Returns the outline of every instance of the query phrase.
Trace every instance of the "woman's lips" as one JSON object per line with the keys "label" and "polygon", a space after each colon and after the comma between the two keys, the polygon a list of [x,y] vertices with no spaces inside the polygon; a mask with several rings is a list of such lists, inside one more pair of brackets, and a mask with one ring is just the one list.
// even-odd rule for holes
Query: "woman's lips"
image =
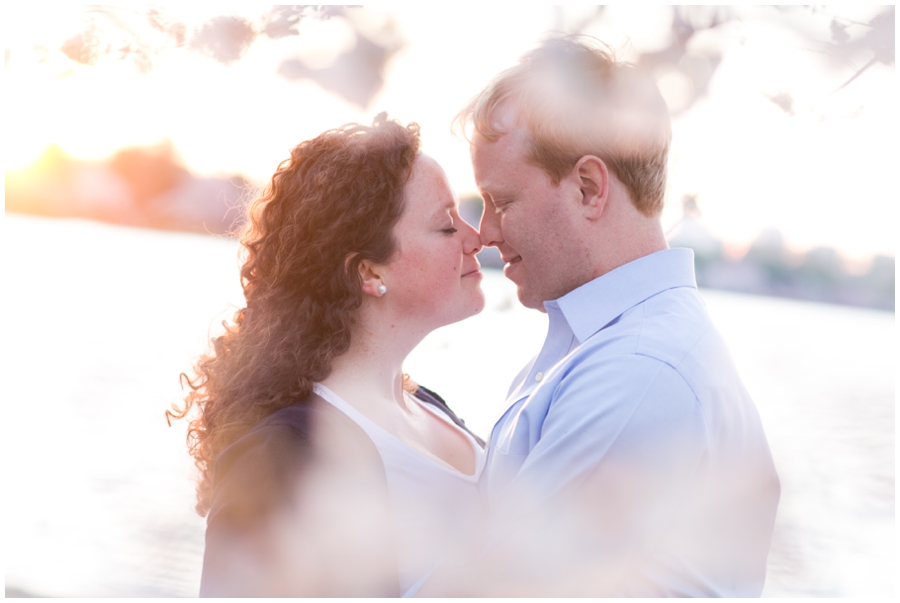
{"label": "woman's lips", "polygon": [[462,278],[463,278],[476,275],[481,276],[480,268],[480,264],[476,263],[475,267],[462,274]]}

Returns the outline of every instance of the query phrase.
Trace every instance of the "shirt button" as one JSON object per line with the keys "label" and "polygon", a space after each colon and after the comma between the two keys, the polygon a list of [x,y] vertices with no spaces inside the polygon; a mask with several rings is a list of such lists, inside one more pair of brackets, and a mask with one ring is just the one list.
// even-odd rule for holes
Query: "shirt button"
{"label": "shirt button", "polygon": [[535,376],[535,380],[536,382],[540,382],[541,381],[543,377],[543,373],[542,372],[538,372]]}

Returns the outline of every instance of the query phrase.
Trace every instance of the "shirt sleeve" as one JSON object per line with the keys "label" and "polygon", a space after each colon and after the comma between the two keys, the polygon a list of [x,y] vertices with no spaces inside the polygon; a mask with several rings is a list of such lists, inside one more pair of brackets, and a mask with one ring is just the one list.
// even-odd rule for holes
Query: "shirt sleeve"
{"label": "shirt sleeve", "polygon": [[493,522],[485,559],[502,592],[511,593],[502,583],[520,593],[539,597],[545,587],[555,595],[621,594],[629,561],[653,544],[662,535],[696,473],[707,458],[706,424],[697,397],[676,369],[655,358],[632,353],[615,359],[590,357],[572,366],[559,382],[541,424],[529,425],[537,438],[519,470],[495,505],[500,512]]}

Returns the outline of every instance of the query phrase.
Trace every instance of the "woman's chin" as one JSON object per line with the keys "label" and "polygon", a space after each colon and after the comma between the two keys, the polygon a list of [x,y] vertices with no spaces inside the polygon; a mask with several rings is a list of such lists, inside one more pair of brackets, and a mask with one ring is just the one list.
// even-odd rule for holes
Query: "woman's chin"
{"label": "woman's chin", "polygon": [[482,312],[486,305],[486,299],[483,291],[479,286],[478,291],[478,297],[476,305],[474,311],[468,316],[473,316]]}
{"label": "woman's chin", "polygon": [[484,294],[479,286],[476,293],[474,292],[469,298],[462,302],[451,312],[447,312],[440,324],[437,328],[458,322],[479,314],[485,308],[486,302]]}
{"label": "woman's chin", "polygon": [[477,291],[477,295],[473,296],[475,298],[465,308],[465,312],[463,316],[456,320],[464,320],[480,313],[485,309],[486,302],[484,293],[479,286]]}

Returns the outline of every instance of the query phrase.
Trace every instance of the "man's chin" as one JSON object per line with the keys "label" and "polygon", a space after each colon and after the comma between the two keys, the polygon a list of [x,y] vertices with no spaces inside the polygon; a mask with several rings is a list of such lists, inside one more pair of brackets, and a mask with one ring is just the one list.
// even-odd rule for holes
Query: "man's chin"
{"label": "man's chin", "polygon": [[537,296],[535,296],[533,292],[529,291],[522,286],[517,284],[517,296],[521,304],[525,307],[545,312],[543,301]]}

